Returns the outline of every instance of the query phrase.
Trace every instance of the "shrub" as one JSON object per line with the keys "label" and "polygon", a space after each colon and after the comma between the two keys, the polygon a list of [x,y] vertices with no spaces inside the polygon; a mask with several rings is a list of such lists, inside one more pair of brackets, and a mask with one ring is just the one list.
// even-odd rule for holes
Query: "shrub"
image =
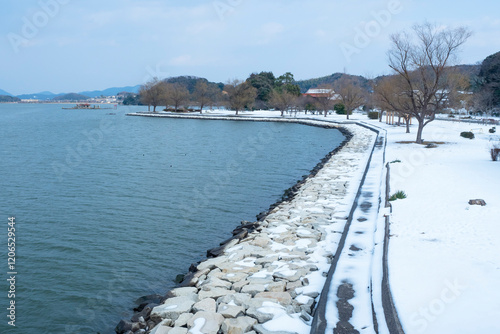
{"label": "shrub", "polygon": [[345,105],[341,103],[337,103],[336,105],[335,103],[334,109],[336,113],[340,115],[344,115],[346,114]]}
{"label": "shrub", "polygon": [[370,119],[374,119],[374,120],[379,118],[379,113],[377,112],[369,112],[368,114],[368,118]]}
{"label": "shrub", "polygon": [[489,133],[495,133],[496,131],[496,127],[491,127],[493,128],[489,129]]}
{"label": "shrub", "polygon": [[398,199],[405,199],[407,196],[404,191],[400,191],[402,190],[398,191],[392,195],[389,199],[389,201],[394,201]]}
{"label": "shrub", "polygon": [[317,110],[315,105],[312,103],[307,103],[305,106],[305,110],[308,111],[315,111]]}
{"label": "shrub", "polygon": [[466,132],[462,132],[461,131],[460,136],[464,138],[473,139],[475,138],[474,133],[469,131],[464,131]]}

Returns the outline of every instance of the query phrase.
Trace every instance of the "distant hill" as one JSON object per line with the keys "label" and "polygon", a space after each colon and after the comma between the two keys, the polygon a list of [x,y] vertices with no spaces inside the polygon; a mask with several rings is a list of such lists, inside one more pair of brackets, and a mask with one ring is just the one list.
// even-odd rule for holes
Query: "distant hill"
{"label": "distant hill", "polygon": [[453,66],[453,68],[457,69],[459,72],[470,77],[478,76],[481,69],[481,65],[455,65],[457,66]]}
{"label": "distant hill", "polygon": [[316,88],[325,85],[332,85],[343,76],[348,76],[353,78],[355,82],[358,82],[360,86],[369,89],[369,81],[365,78],[361,76],[357,76],[341,73],[334,73],[334,74],[327,76],[305,80],[296,81],[296,83],[300,88],[302,93],[305,93],[308,89],[312,88]]}
{"label": "distant hill", "polygon": [[135,93],[137,94],[139,91],[140,85],[135,85],[137,86],[114,87],[103,90],[86,91],[80,92],[78,93],[84,95],[85,95],[92,98],[95,97],[100,97],[101,95],[106,96],[115,96],[122,92]]}
{"label": "distant hill", "polygon": [[88,100],[90,97],[80,94],[74,93],[68,93],[70,94],[66,94],[58,96],[52,99],[55,101],[81,101]]}
{"label": "distant hill", "polygon": [[[89,97],[100,97],[101,95],[108,96],[114,96],[121,92],[138,93],[140,85],[134,86],[114,87],[102,90],[86,91],[75,93],[77,94],[84,95],[88,98]],[[17,95],[18,98],[23,99],[53,100],[54,98],[66,95],[66,93],[55,94],[49,91],[42,91],[44,92]],[[5,92],[0,89],[0,95],[12,95]]]}
{"label": "distant hill", "polygon": [[19,102],[20,100],[19,98],[8,95],[0,95],[0,103],[3,102]]}
{"label": "distant hill", "polygon": [[482,101],[486,107],[489,104],[496,107],[500,107],[500,52],[498,52],[489,56],[483,61],[480,69],[479,76],[481,84],[479,88],[482,93],[486,98]]}
{"label": "distant hill", "polygon": [[196,84],[200,81],[204,81],[205,82],[210,86],[216,87],[220,90],[222,90],[225,84],[221,83],[211,82],[207,79],[194,76],[179,76],[177,77],[171,77],[164,80],[165,82],[170,83],[179,84],[187,88],[190,94],[194,92]]}
{"label": "distant hill", "polygon": [[123,105],[144,105],[141,101],[140,96],[139,94],[128,93],[123,100]]}
{"label": "distant hill", "polygon": [[54,98],[64,94],[55,94],[51,92],[45,91],[43,92],[31,94],[27,94],[17,95],[18,98],[23,99],[30,99],[47,100],[51,100]]}
{"label": "distant hill", "polygon": [[0,90],[0,95],[7,96],[11,96],[13,95],[1,89]]}

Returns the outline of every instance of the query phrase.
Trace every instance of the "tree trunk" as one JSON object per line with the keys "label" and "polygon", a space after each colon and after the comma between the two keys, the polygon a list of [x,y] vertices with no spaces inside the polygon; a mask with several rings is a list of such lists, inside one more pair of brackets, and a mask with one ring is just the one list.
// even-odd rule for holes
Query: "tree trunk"
{"label": "tree trunk", "polygon": [[405,119],[406,123],[406,133],[410,133],[410,126],[409,128],[410,121],[410,117],[406,117]]}
{"label": "tree trunk", "polygon": [[424,126],[424,120],[418,120],[418,126],[416,142],[418,144],[422,144],[422,134]]}
{"label": "tree trunk", "polygon": [[153,112],[156,113],[156,105],[153,105]]}
{"label": "tree trunk", "polygon": [[238,109],[236,109],[236,115],[238,115]]}
{"label": "tree trunk", "polygon": [[324,113],[324,117],[327,117],[327,112],[329,111],[325,110]]}
{"label": "tree trunk", "polygon": [[381,110],[379,114],[379,122],[382,122],[383,115],[383,111]]}
{"label": "tree trunk", "polygon": [[349,114],[350,112],[346,110],[346,119],[350,120],[349,119]]}
{"label": "tree trunk", "polygon": [[150,106],[152,105],[148,104],[148,112],[150,112]]}
{"label": "tree trunk", "polygon": [[281,110],[281,115],[283,118],[284,114],[284,110]]}
{"label": "tree trunk", "polygon": [[204,106],[202,103],[200,106],[200,114],[202,114],[202,111]]}

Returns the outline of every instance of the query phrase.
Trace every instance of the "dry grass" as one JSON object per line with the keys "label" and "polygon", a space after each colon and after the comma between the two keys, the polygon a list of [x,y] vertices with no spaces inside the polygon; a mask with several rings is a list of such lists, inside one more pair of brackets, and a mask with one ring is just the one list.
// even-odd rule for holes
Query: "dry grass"
{"label": "dry grass", "polygon": [[490,152],[492,161],[497,161],[499,159],[500,155],[500,145],[497,144],[497,145],[492,148],[491,148]]}

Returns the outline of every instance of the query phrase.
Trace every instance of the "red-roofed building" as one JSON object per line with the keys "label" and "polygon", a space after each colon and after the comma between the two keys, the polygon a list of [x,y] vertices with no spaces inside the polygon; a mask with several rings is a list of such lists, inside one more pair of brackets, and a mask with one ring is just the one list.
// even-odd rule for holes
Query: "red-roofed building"
{"label": "red-roofed building", "polygon": [[338,100],[339,98],[338,94],[335,93],[333,89],[315,88],[314,89],[310,89],[305,93],[302,95],[313,97],[313,98],[328,97],[333,100]]}

